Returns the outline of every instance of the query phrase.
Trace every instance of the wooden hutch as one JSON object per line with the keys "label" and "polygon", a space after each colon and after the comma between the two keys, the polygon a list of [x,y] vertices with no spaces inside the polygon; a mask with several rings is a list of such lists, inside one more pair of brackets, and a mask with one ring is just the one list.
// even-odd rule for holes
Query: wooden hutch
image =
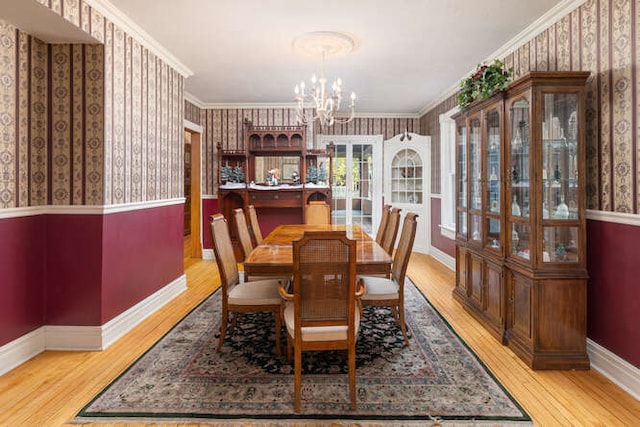
{"label": "wooden hutch", "polygon": [[586,349],[587,307],[587,290],[585,194],[585,86],[589,72],[531,72],[487,100],[474,103],[456,115],[456,251],[457,273],[454,297],[501,342],[507,345],[533,369],[589,369],[589,361]]}
{"label": "wooden hutch", "polygon": [[[304,126],[254,126],[250,121],[244,120],[244,148],[237,150],[226,150],[218,143],[218,196],[219,210],[226,218],[229,224],[237,259],[241,261],[241,253],[237,240],[232,211],[237,208],[243,208],[246,212],[249,205],[254,205],[261,219],[271,215],[271,221],[278,221],[278,213],[283,214],[282,209],[286,209],[287,217],[302,223],[305,208],[309,201],[324,201],[331,205],[332,145],[326,149],[306,149],[306,134]],[[280,172],[277,177],[268,173],[275,168]],[[320,177],[325,179],[318,179],[317,170],[322,170]]]}

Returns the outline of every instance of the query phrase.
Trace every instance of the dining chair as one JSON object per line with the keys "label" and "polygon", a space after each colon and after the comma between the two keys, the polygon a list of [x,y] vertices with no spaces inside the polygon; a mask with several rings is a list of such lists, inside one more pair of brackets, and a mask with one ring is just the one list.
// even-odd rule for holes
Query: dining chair
{"label": "dining chair", "polygon": [[254,238],[255,244],[258,245],[262,244],[263,238],[259,224],[256,211],[254,205],[248,205],[249,219],[251,231]]}
{"label": "dining chair", "polygon": [[382,209],[382,214],[376,236],[376,242],[380,245],[382,245],[385,233],[385,231],[388,221],[390,211],[392,207],[391,205],[385,204]]}
{"label": "dining chair", "polygon": [[249,233],[249,229],[247,225],[246,218],[244,212],[242,208],[237,208],[233,210],[233,216],[237,234],[240,244],[244,261],[249,255],[254,247]]}
{"label": "dining chair", "polygon": [[395,254],[391,270],[391,277],[387,278],[376,276],[358,276],[363,282],[366,290],[361,299],[363,305],[368,306],[383,306],[390,307],[396,321],[400,326],[406,345],[409,345],[409,342],[406,329],[404,304],[404,284],[408,262],[411,254],[416,233],[418,215],[412,212],[408,212],[405,217],[402,231]]}
{"label": "dining chair", "polygon": [[389,255],[393,255],[393,251],[394,249],[400,222],[400,216],[401,208],[391,208],[388,217],[387,223],[385,227],[385,231],[381,246]]}
{"label": "dining chair", "polygon": [[355,346],[359,329],[361,310],[359,300],[365,291],[361,284],[356,288],[356,241],[347,238],[345,231],[306,231],[302,238],[293,242],[293,254],[294,272],[292,294],[282,284],[279,289],[283,300],[282,315],[287,330],[287,354],[290,358],[293,350],[294,360],[295,413],[300,411],[302,371],[302,353],[306,351],[333,350],[348,350],[348,370],[351,410],[356,409],[355,371]]}
{"label": "dining chair", "polygon": [[305,207],[305,224],[331,224],[331,209],[329,205],[324,201],[310,201]]}
{"label": "dining chair", "polygon": [[[237,234],[243,256],[243,263],[254,248],[254,246],[251,239],[244,212],[242,208],[236,208],[233,212],[233,216]],[[268,278],[277,280],[288,281],[287,276],[273,276],[265,277],[267,276],[249,277],[245,272],[241,272],[242,281],[250,281],[266,279]]]}
{"label": "dining chair", "polygon": [[220,352],[226,335],[227,325],[231,321],[231,331],[235,327],[238,315],[242,313],[255,312],[272,312],[275,320],[275,331],[276,353],[279,357],[281,353],[280,335],[281,325],[279,285],[282,281],[277,279],[267,279],[241,283],[228,226],[226,220],[222,214],[216,214],[210,217],[213,246],[214,252],[222,287],[222,314],[220,326],[220,337],[216,351]]}

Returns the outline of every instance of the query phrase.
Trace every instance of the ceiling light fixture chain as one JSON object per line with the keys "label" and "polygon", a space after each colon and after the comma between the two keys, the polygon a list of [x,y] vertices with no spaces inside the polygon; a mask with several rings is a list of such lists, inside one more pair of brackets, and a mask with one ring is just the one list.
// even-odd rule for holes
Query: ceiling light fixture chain
{"label": "ceiling light fixture chain", "polygon": [[351,93],[349,106],[350,112],[348,116],[343,118],[335,117],[340,111],[342,100],[342,80],[338,77],[332,84],[330,90],[326,90],[327,80],[325,76],[325,59],[328,54],[347,53],[353,49],[353,40],[344,34],[328,32],[306,33],[294,41],[294,49],[315,56],[320,56],[321,64],[320,77],[312,76],[310,88],[307,88],[304,81],[295,86],[297,122],[307,125],[317,119],[322,127],[350,122],[354,118],[355,108],[355,92]]}

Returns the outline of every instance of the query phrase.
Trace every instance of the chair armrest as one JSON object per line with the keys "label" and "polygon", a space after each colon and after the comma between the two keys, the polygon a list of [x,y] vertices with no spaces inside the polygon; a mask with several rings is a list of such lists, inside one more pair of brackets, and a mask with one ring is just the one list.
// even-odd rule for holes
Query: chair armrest
{"label": "chair armrest", "polygon": [[[288,292],[286,288],[283,285],[281,281],[278,281],[278,290],[280,295],[282,299],[288,301],[292,301],[294,297],[294,295]],[[287,282],[287,288],[289,284]]]}
{"label": "chair armrest", "polygon": [[366,289],[365,286],[364,282],[362,278],[359,278],[356,287],[356,292],[355,296],[357,299],[362,298],[360,297],[364,295]]}

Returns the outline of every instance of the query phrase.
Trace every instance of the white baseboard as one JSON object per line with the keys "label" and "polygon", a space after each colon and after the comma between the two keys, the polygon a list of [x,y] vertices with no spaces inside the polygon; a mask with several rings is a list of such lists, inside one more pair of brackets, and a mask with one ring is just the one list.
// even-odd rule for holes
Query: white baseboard
{"label": "white baseboard", "polygon": [[202,254],[202,258],[205,260],[215,260],[215,257],[213,249],[203,249]]}
{"label": "white baseboard", "polygon": [[438,261],[443,264],[450,269],[454,271],[456,270],[456,262],[455,258],[449,255],[437,248],[431,245],[429,254]]}
{"label": "white baseboard", "polygon": [[590,359],[591,367],[599,372],[628,393],[636,399],[640,401],[640,369],[634,366],[605,348],[587,338],[587,350]]}
{"label": "white baseboard", "polygon": [[184,274],[158,291],[101,326],[69,326],[47,325],[41,327],[5,345],[0,347],[0,376],[25,362],[45,350],[94,351],[104,350],[150,315],[162,307],[186,289],[186,276]]}
{"label": "white baseboard", "polygon": [[102,349],[105,349],[153,313],[169,302],[174,298],[187,289],[187,284],[186,275],[184,274],[158,291],[119,315],[102,326]]}
{"label": "white baseboard", "polygon": [[45,344],[45,332],[43,326],[1,347],[0,348],[0,376],[35,356],[44,350]]}

